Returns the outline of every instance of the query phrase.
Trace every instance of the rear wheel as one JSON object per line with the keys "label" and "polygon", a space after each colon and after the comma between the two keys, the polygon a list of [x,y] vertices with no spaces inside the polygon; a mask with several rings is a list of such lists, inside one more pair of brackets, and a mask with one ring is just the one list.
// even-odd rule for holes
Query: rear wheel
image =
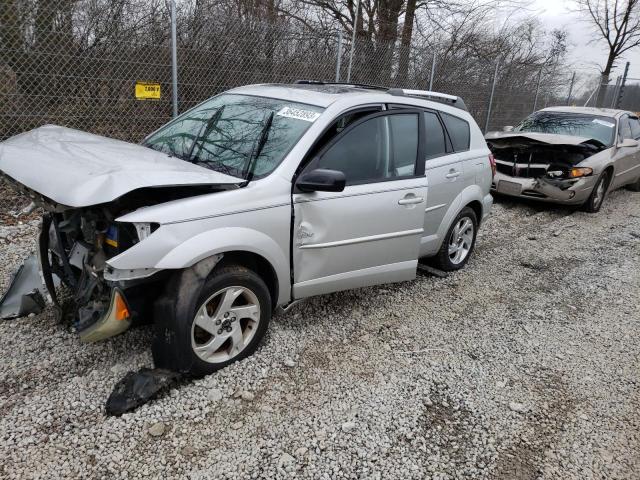
{"label": "rear wheel", "polygon": [[466,265],[475,245],[477,230],[477,218],[475,212],[469,207],[465,207],[458,215],[451,225],[439,252],[433,259],[434,264],[439,268],[445,271],[451,271],[461,269]]}
{"label": "rear wheel", "polygon": [[607,193],[611,178],[611,174],[609,170],[603,172],[597,182],[591,194],[588,199],[583,205],[583,210],[590,213],[597,213],[600,209],[603,203]]}

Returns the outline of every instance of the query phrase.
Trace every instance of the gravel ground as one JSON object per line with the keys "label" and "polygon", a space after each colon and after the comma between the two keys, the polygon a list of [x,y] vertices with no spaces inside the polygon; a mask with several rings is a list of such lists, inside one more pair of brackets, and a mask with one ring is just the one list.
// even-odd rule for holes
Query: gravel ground
{"label": "gravel ground", "polygon": [[[476,254],[466,269],[443,279],[421,275],[416,281],[318,297],[274,319],[268,337],[257,354],[216,374],[173,390],[166,396],[118,419],[104,416],[104,401],[125,371],[151,365],[148,326],[95,345],[84,345],[55,321],[50,311],[34,317],[0,323],[0,476],[4,478],[270,478],[563,479],[640,478],[640,269],[640,194],[621,190],[612,194],[599,214],[591,215],[562,208],[530,205],[501,200],[481,231]],[[33,244],[34,223],[0,227],[0,283],[6,286],[7,278]]]}

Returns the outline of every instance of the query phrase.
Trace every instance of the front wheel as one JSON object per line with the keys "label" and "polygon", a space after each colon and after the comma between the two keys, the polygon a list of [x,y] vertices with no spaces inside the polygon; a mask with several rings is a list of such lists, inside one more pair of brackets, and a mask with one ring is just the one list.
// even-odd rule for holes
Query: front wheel
{"label": "front wheel", "polygon": [[433,259],[436,266],[442,270],[447,271],[452,271],[460,269],[466,265],[475,245],[478,224],[475,212],[469,207],[465,207],[458,215],[452,223],[438,254]]}
{"label": "front wheel", "polygon": [[590,213],[597,213],[600,209],[605,199],[610,182],[610,171],[604,171],[596,183],[591,194],[583,206],[583,210]]}
{"label": "front wheel", "polygon": [[[181,290],[172,305],[178,305],[171,318],[164,317],[170,324],[168,330],[176,333],[171,342],[162,344],[162,349],[172,350],[153,356],[179,359],[179,370],[197,377],[209,374],[250,355],[256,350],[268,327],[272,312],[272,305],[270,293],[263,279],[247,267],[236,265],[227,265],[215,268],[205,281],[200,291],[194,294],[198,296],[184,303],[180,302]],[[173,365],[166,365],[164,361],[162,367],[176,369]],[[187,308],[181,308],[180,305],[191,305]]]}

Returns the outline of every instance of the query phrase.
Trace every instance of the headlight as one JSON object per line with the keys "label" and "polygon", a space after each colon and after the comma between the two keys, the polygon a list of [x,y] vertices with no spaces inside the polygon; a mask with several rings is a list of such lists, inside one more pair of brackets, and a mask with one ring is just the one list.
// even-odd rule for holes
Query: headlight
{"label": "headlight", "polygon": [[592,175],[593,171],[593,169],[588,167],[574,167],[569,170],[568,174],[568,178],[578,178]]}

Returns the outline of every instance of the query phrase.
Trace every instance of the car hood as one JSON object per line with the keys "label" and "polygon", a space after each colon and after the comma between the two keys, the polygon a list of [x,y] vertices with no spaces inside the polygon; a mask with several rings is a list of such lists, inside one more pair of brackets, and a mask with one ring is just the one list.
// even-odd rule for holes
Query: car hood
{"label": "car hood", "polygon": [[200,185],[227,185],[240,183],[241,179],[204,168],[143,146],[59,126],[47,125],[13,137],[0,143],[0,171],[26,187],[60,204],[71,207],[83,207],[112,201],[127,193],[141,188]]}
{"label": "car hood", "polygon": [[552,145],[577,146],[583,146],[583,145],[600,147],[603,145],[596,140],[583,137],[555,134],[528,132],[489,132],[485,137],[486,141],[491,143],[495,147],[524,147],[543,144]]}

